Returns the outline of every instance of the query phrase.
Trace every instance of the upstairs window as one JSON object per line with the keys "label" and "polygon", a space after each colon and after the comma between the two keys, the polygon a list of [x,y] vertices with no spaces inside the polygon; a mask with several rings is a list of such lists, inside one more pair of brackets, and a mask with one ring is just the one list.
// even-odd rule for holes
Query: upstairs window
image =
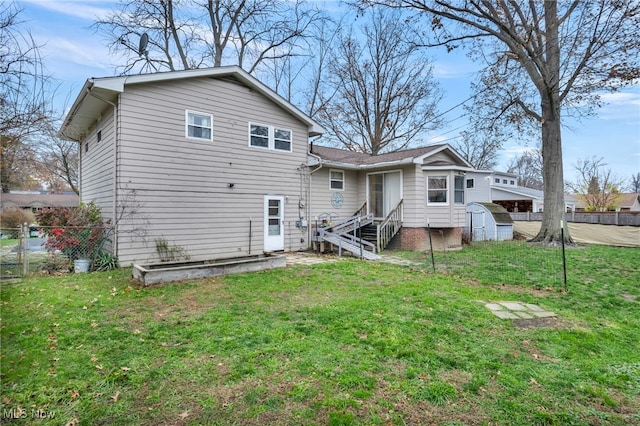
{"label": "upstairs window", "polygon": [[190,111],[186,110],[186,137],[190,138],[207,140],[212,141],[212,115]]}
{"label": "upstairs window", "polygon": [[251,124],[250,127],[250,145],[252,146],[259,147],[268,148],[269,144],[269,128],[266,126],[255,125]]}
{"label": "upstairs window", "polygon": [[498,178],[496,178],[495,177],[494,182],[499,184],[500,183],[500,179]]}
{"label": "upstairs window", "polygon": [[427,178],[427,204],[448,204],[448,184],[447,186],[448,180],[447,176],[431,176]]}
{"label": "upstairs window", "polygon": [[287,151],[291,151],[291,131],[274,128],[274,149],[279,150]]}
{"label": "upstairs window", "polygon": [[464,176],[455,176],[454,181],[454,203],[457,204],[464,204]]}
{"label": "upstairs window", "polygon": [[473,189],[475,183],[473,178],[466,180],[466,188],[469,189]]}
{"label": "upstairs window", "polygon": [[277,128],[272,126],[250,123],[249,126],[249,146],[290,152],[292,151],[292,132],[289,130]]}
{"label": "upstairs window", "polygon": [[330,189],[333,190],[344,190],[344,172],[339,170],[330,170]]}

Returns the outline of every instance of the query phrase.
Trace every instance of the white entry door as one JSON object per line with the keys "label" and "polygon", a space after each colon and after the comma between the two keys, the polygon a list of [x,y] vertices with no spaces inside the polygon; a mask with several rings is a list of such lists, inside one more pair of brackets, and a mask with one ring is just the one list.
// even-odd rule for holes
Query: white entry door
{"label": "white entry door", "polygon": [[264,203],[264,251],[280,251],[284,250],[284,196],[265,196]]}

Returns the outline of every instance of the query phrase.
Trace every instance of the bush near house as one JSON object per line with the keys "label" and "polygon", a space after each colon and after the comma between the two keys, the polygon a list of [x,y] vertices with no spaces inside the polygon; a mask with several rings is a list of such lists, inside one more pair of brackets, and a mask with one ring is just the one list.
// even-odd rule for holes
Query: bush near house
{"label": "bush near house", "polygon": [[43,233],[48,238],[44,245],[51,252],[61,252],[71,260],[82,259],[95,260],[101,253],[106,234],[106,226],[100,215],[100,210],[94,203],[73,208],[65,208],[61,207],[45,209],[37,214],[37,218]]}

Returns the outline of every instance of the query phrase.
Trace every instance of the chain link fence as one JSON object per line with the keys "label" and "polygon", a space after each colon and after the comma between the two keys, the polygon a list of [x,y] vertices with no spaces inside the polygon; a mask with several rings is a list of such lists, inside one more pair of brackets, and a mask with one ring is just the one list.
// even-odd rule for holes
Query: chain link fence
{"label": "chain link fence", "polygon": [[0,228],[0,263],[2,279],[13,279],[27,276],[32,273],[50,273],[83,272],[91,270],[106,270],[118,267],[117,259],[105,250],[105,245],[109,243],[110,228],[102,226],[90,227],[40,227],[25,224],[18,228]]}

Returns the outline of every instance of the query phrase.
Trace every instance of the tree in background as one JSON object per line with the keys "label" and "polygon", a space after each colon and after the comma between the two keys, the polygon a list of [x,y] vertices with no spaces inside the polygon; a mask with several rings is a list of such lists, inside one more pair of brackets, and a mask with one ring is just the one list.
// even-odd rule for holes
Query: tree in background
{"label": "tree in background", "polygon": [[[489,99],[487,111],[500,118],[501,123],[519,126],[528,121],[539,130],[543,158],[544,214],[541,228],[534,241],[556,244],[561,240],[561,221],[565,213],[561,129],[561,113],[597,106],[599,102],[598,93],[634,83],[640,75],[640,4],[636,0],[560,1],[553,0],[528,2],[475,0],[460,2],[440,0],[361,0],[362,5],[375,4],[426,12],[430,18],[429,27],[424,33],[433,35],[427,46],[446,46],[450,51],[464,43],[474,50],[480,51],[487,64],[480,87],[489,90],[480,99]],[[566,242],[572,242],[569,233],[565,232]]]}
{"label": "tree in background", "polygon": [[30,186],[35,174],[30,166],[35,159],[35,148],[27,145],[28,138],[39,131],[47,124],[51,114],[49,79],[45,74],[38,48],[30,34],[22,29],[19,18],[20,10],[12,3],[0,2],[0,160],[2,193],[26,185]]}
{"label": "tree in background", "polygon": [[630,182],[629,188],[631,192],[638,193],[640,193],[640,172],[637,173],[631,177]]}
{"label": "tree in background", "polygon": [[329,67],[330,83],[335,89],[331,98],[322,103],[323,107],[318,111],[317,119],[328,129],[328,137],[348,150],[376,154],[404,149],[431,130],[438,128],[440,123],[437,117],[437,104],[441,97],[441,93],[433,78],[430,62],[420,51],[412,40],[411,22],[398,13],[381,10],[370,10],[361,31],[352,30],[340,36],[339,43]]}
{"label": "tree in background", "polygon": [[498,155],[499,151],[502,147],[502,138],[484,127],[479,129],[472,127],[473,129],[462,131],[460,140],[456,139],[451,145],[476,169],[481,170],[492,170],[498,165]]}
{"label": "tree in background", "polygon": [[610,169],[605,169],[606,164],[603,158],[594,158],[588,159],[580,160],[575,167],[577,174],[576,182],[568,182],[568,187],[579,197],[585,202],[587,211],[600,211],[615,210],[619,198],[620,190],[623,185],[623,181],[614,175]]}
{"label": "tree in background", "polygon": [[544,188],[542,171],[543,165],[542,151],[538,148],[536,149],[529,149],[525,151],[519,156],[513,159],[508,166],[508,172],[515,174],[518,178],[518,185],[524,187],[540,190]]}
{"label": "tree in background", "polygon": [[[292,47],[306,37],[309,25],[322,15],[302,1],[264,0],[210,0],[201,3],[178,0],[124,0],[119,3],[118,10],[95,23],[93,27],[105,35],[112,51],[124,55],[128,60],[122,68],[122,75],[134,72],[190,69],[228,65],[237,65],[252,74],[263,63],[294,54]],[[148,35],[148,46],[140,51],[140,40],[144,33]]]}

